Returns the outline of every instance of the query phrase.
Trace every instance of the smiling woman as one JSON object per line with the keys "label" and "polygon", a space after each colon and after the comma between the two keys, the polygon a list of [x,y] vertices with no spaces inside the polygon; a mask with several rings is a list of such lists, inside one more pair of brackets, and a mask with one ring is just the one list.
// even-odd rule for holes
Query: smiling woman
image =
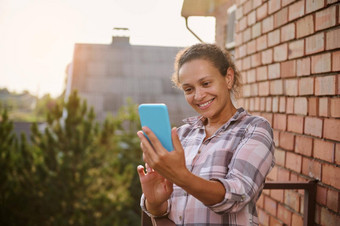
{"label": "smiling woman", "polygon": [[[177,129],[172,129],[172,139],[174,150],[170,152],[166,151],[157,138],[149,128],[143,127],[137,134],[140,139],[146,171],[142,165],[137,167],[143,192],[141,203],[142,210],[152,218],[165,217],[177,225],[258,225],[256,202],[263,188],[265,178],[274,165],[274,146],[272,130],[268,121],[262,117],[249,115],[243,108],[236,109],[231,100],[231,95],[236,89],[239,84],[239,74],[227,52],[212,44],[196,44],[179,53],[176,58],[173,80],[183,91],[188,103],[200,116],[186,119],[184,125]],[[148,136],[149,140],[145,138],[144,133]]]}

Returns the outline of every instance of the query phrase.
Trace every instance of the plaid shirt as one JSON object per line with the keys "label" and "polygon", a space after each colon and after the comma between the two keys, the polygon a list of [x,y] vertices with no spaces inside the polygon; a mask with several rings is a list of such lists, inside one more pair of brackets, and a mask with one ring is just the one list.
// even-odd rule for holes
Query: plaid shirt
{"label": "plaid shirt", "polygon": [[171,198],[169,199],[168,218],[179,225],[258,225],[258,220],[256,208],[256,202],[261,193],[266,176],[275,164],[274,155],[274,147],[272,130],[268,121],[261,117],[248,114],[243,108],[239,108],[234,116],[226,123],[216,131],[214,135],[204,141],[206,135],[202,117],[193,117],[185,120],[186,124],[177,129],[183,147],[185,151],[186,166],[192,173],[208,180],[219,180],[224,186],[226,191],[225,196],[223,201],[212,206],[206,206],[194,197],[187,193],[181,188],[175,185]]}

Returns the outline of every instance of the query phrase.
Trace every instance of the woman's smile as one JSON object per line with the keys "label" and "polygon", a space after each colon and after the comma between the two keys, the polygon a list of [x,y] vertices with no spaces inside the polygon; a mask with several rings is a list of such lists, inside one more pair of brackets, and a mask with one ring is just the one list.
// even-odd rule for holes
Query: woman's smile
{"label": "woman's smile", "polygon": [[204,110],[210,107],[212,103],[215,99],[215,98],[212,99],[206,102],[198,104],[196,105],[202,110]]}

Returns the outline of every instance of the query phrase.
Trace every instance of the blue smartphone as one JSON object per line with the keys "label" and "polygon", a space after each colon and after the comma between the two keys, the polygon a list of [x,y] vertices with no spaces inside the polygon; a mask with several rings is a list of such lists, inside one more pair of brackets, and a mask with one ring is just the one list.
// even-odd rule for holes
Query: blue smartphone
{"label": "blue smartphone", "polygon": [[169,151],[169,152],[173,150],[173,146],[171,136],[171,128],[169,116],[167,107],[166,105],[161,103],[162,104],[143,104],[139,105],[138,109],[140,118],[141,126],[146,126],[151,129],[151,130],[157,137],[165,149]]}

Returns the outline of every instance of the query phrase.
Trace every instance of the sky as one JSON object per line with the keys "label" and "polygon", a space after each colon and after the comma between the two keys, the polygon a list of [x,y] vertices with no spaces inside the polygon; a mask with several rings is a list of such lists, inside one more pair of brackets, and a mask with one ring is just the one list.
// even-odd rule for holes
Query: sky
{"label": "sky", "polygon": [[[20,93],[25,90],[40,97],[48,93],[53,97],[60,95],[65,87],[66,76],[65,71],[66,67],[72,60],[74,43],[82,43],[107,44],[111,43],[114,27],[124,27],[129,29],[130,41],[131,45],[182,46],[188,46],[199,42],[185,27],[185,20],[181,15],[183,0],[0,0],[0,88],[6,88],[10,91]],[[205,42],[213,43],[215,34],[215,19],[211,17],[189,17],[189,26]]]}

